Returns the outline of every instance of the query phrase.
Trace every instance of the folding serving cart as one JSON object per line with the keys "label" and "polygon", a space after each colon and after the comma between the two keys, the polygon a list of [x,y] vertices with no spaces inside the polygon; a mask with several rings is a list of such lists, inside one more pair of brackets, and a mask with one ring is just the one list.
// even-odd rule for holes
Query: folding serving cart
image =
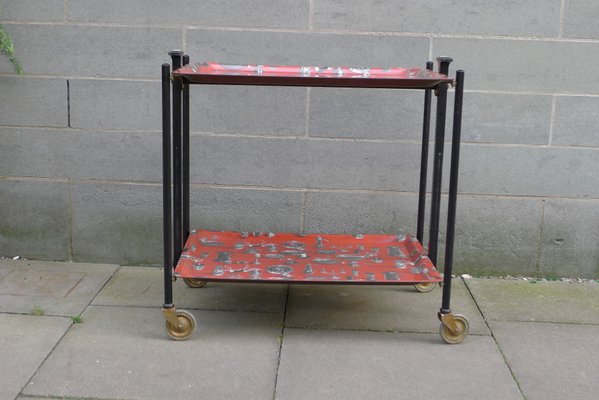
{"label": "folding serving cart", "polygon": [[[182,278],[188,286],[199,288],[210,282],[375,285],[414,285],[419,292],[431,291],[439,283],[443,285],[441,309],[439,313],[441,338],[449,344],[460,343],[469,334],[468,318],[451,312],[450,302],[464,75],[464,71],[457,71],[455,80],[447,75],[452,58],[440,56],[438,72],[433,72],[433,62],[426,63],[426,69],[275,66],[263,65],[226,65],[214,63],[189,64],[189,58],[180,51],[172,51],[172,73],[170,64],[162,64],[163,160],[164,271],[164,312],[167,334],[174,340],[185,340],[193,334],[196,324],[192,313],[176,309],[173,302],[172,283],[176,278]],[[313,234],[246,232],[219,232],[203,230],[190,230],[190,158],[189,89],[192,84],[213,85],[301,86],[359,88],[418,89],[424,90],[424,103],[420,178],[416,236],[409,235]],[[455,91],[444,275],[437,270],[440,211],[447,95],[449,85],[455,86]],[[428,250],[423,247],[432,93],[437,97],[436,112],[429,238]]]}

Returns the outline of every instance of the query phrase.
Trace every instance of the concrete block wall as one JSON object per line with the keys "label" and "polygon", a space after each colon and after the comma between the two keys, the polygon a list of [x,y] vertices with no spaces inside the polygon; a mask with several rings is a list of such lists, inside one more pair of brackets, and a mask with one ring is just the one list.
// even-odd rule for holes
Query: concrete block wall
{"label": "concrete block wall", "polygon": [[[167,51],[181,47],[193,60],[248,63],[379,66],[419,66],[441,54],[454,57],[451,73],[460,68],[467,71],[456,249],[457,273],[599,277],[599,77],[595,72],[599,63],[599,4],[590,0],[528,0],[506,3],[474,0],[421,2],[394,0],[259,0],[255,1],[131,0],[0,0],[0,21],[13,38],[26,75],[18,79],[6,59],[0,59],[0,255],[46,259],[157,265],[161,262],[160,64],[168,61]],[[422,93],[409,91],[286,88],[194,87],[192,91],[192,225],[210,229],[261,230],[305,232],[391,232],[414,230],[417,198]]]}

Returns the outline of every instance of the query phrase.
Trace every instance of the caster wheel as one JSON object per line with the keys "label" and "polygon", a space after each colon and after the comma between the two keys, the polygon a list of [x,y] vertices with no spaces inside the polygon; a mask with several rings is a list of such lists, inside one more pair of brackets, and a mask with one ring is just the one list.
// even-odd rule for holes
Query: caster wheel
{"label": "caster wheel", "polygon": [[441,323],[440,330],[440,334],[442,338],[446,343],[451,344],[456,344],[460,343],[468,336],[469,330],[469,324],[468,319],[464,316],[460,314],[454,314],[454,320],[459,330],[456,332],[451,331],[448,327]]}
{"label": "caster wheel", "polygon": [[414,287],[418,292],[422,293],[426,293],[431,291],[437,286],[437,282],[427,282],[423,283],[419,283],[414,285]]}
{"label": "caster wheel", "polygon": [[185,278],[183,279],[186,285],[191,288],[199,288],[204,287],[207,283],[208,282],[197,278]]}
{"label": "caster wheel", "polygon": [[196,322],[195,318],[191,313],[184,310],[177,310],[176,313],[178,321],[177,327],[167,320],[166,323],[166,330],[167,334],[171,339],[176,340],[185,340],[191,337],[195,330],[196,326]]}

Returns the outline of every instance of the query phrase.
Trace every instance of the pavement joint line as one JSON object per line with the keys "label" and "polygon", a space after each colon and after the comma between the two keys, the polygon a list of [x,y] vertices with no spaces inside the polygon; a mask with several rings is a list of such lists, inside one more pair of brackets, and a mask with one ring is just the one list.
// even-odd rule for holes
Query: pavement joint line
{"label": "pavement joint line", "polygon": [[[395,329],[369,329],[353,328],[337,327],[331,328],[303,326],[289,326],[285,324],[283,327],[291,329],[312,330],[335,331],[366,332],[371,332],[401,334],[425,334],[436,335],[436,332]],[[259,314],[279,314],[278,311],[239,310],[213,309],[184,307],[185,310],[212,312],[225,312],[236,313]],[[160,307],[154,306],[123,305],[105,304],[90,304],[89,307],[116,308],[132,308],[143,309],[160,310]],[[469,335],[473,336],[488,337],[488,334],[476,333],[472,333]],[[286,307],[283,314],[286,318]],[[22,314],[25,315],[32,315],[30,314]],[[69,318],[69,317],[62,316],[62,317]]]}
{"label": "pavement joint line", "polygon": [[510,373],[521,395],[524,400],[527,400],[527,398],[516,375],[508,361],[506,356],[503,350],[499,344],[493,333],[492,332],[492,337],[495,342],[497,348],[500,353],[502,358],[503,358],[504,362]]}
{"label": "pavement joint line", "polygon": [[[249,310],[218,309],[212,308],[183,307],[180,307],[186,310],[198,311],[215,312],[245,313],[258,314],[279,314],[279,311],[271,311]],[[141,309],[158,310],[158,311],[162,310],[162,306],[154,306],[132,305],[105,304],[91,304],[87,307],[124,308],[134,308]],[[176,308],[179,309],[179,307]]]}
{"label": "pavement joint line", "polygon": [[45,395],[35,395],[21,394],[17,395],[22,398],[29,399],[44,399],[59,400],[57,399],[64,400],[132,400],[134,399],[122,398],[109,398],[101,397],[103,398],[93,397],[71,397],[67,396]]}
{"label": "pavement joint line", "polygon": [[[303,330],[324,331],[333,331],[356,332],[372,332],[377,333],[400,334],[407,334],[430,335],[435,336],[439,334],[435,332],[397,329],[366,329],[354,328],[336,327],[332,328],[320,327],[298,326],[286,326],[286,328],[293,329]],[[476,333],[470,333],[469,336],[486,337],[491,336],[487,334]]]}
{"label": "pavement joint line", "polygon": [[501,323],[505,322],[510,323],[533,324],[546,324],[565,325],[569,325],[592,326],[599,326],[599,323],[579,322],[573,322],[553,321],[537,320],[533,321],[531,320],[527,321],[517,320],[500,320],[490,319],[489,321],[497,323]]}
{"label": "pavement joint line", "polygon": [[290,286],[291,285],[287,284],[287,291],[285,301],[285,306],[283,314],[283,319],[280,336],[279,337],[279,345],[277,361],[274,384],[273,393],[273,400],[276,400],[276,396],[278,379],[282,353],[282,349],[284,338],[284,334],[286,326],[287,309],[289,302]]}
{"label": "pavement joint line", "polygon": [[120,271],[123,265],[119,265],[108,278],[104,283],[97,291],[95,294],[84,308],[82,312],[79,315],[83,314],[86,311],[88,307],[90,307],[93,302],[100,293],[108,284],[111,281],[118,271]]}
{"label": "pavement joint line", "polygon": [[470,288],[466,279],[461,278],[466,288],[484,321],[497,348],[500,353],[503,360],[511,375],[513,380],[517,387],[519,392],[524,400],[528,400],[515,373],[508,361],[508,360],[495,335],[488,321]]}
{"label": "pavement joint line", "polygon": [[62,318],[68,319],[72,319],[72,316],[67,315],[49,314],[44,312],[44,314],[42,315],[36,315],[31,313],[25,312],[2,311],[1,312],[0,310],[0,315],[15,315],[20,316],[41,317]]}
{"label": "pavement joint line", "polygon": [[18,395],[21,395],[23,391],[30,383],[33,378],[38,372],[46,361],[53,353],[56,348],[57,348],[64,338],[72,328],[74,324],[72,321],[71,324],[65,331],[48,352],[44,358],[39,364],[33,373],[29,377],[25,383],[21,388]]}

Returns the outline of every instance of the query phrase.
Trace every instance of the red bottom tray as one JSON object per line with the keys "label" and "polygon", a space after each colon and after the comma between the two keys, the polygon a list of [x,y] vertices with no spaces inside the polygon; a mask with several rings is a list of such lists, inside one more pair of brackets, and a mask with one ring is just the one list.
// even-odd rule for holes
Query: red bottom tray
{"label": "red bottom tray", "polygon": [[370,235],[316,234],[302,235],[286,233],[258,233],[220,232],[201,230],[193,230],[190,235],[175,270],[175,276],[182,278],[192,278],[210,281],[229,281],[297,283],[398,284],[409,284],[429,282],[440,282],[442,278],[415,237],[408,236],[386,235]]}

